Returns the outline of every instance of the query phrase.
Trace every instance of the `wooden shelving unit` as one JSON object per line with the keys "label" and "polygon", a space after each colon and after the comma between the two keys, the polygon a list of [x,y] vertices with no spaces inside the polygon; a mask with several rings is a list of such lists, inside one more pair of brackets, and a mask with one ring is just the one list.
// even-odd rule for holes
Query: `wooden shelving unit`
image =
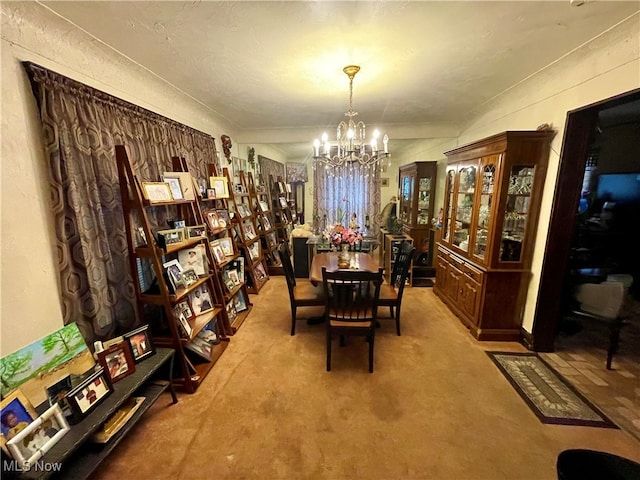
{"label": "wooden shelving unit", "polygon": [[294,222],[290,207],[289,206],[286,186],[281,177],[274,178],[271,174],[269,177],[269,188],[274,221],[279,243],[284,242],[289,242],[289,237],[293,228]]}
{"label": "wooden shelving unit", "polygon": [[[132,169],[132,162],[125,146],[116,145],[116,157],[129,254],[130,268],[136,292],[138,312],[144,323],[148,323],[155,343],[158,347],[173,348],[176,353],[176,373],[174,382],[177,388],[193,394],[229,344],[223,312],[224,308],[216,286],[214,270],[208,270],[188,287],[173,289],[169,283],[163,264],[177,256],[180,251],[202,245],[209,267],[215,264],[206,236],[189,238],[181,242],[168,245],[163,249],[159,246],[154,233],[156,225],[152,225],[150,218],[176,218],[180,216],[191,222],[198,222],[201,215],[197,200],[175,200],[159,204],[149,202],[144,195],[141,181]],[[187,320],[191,331],[189,335],[185,334],[175,306],[189,300],[189,296],[205,288],[210,293],[212,308]],[[216,330],[218,343],[212,345],[209,360],[205,360],[189,351],[187,345],[206,327]],[[143,292],[138,273],[143,264],[150,266],[156,279],[151,287]],[[145,244],[140,244],[141,230],[144,234]]]}
{"label": "wooden shelving unit", "polygon": [[260,236],[263,256],[266,263],[269,275],[280,275],[284,274],[280,257],[277,251],[278,241],[274,220],[271,208],[271,204],[267,187],[263,182],[256,183],[252,174],[249,171],[247,178],[249,193],[251,197],[253,210],[255,215],[258,232]]}

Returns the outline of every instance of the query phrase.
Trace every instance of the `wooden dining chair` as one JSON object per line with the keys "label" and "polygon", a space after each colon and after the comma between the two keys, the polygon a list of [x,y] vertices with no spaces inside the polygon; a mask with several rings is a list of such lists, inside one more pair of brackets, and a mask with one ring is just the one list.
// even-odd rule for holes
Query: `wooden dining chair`
{"label": "wooden dining chair", "polygon": [[290,298],[291,314],[291,336],[295,335],[297,309],[301,307],[324,306],[325,304],[322,285],[314,286],[307,279],[297,284],[289,250],[286,242],[282,242],[278,247],[278,251],[285,275]]}
{"label": "wooden dining chair", "polygon": [[333,336],[338,334],[343,345],[345,337],[357,335],[366,337],[369,343],[369,372],[373,374],[374,342],[377,312],[380,289],[383,279],[383,269],[381,268],[376,272],[371,272],[348,270],[338,270],[334,272],[328,272],[324,266],[322,270],[325,304],[325,317],[327,340],[327,371],[331,371],[331,349]]}
{"label": "wooden dining chair", "polygon": [[389,282],[382,285],[380,294],[379,307],[390,307],[390,317],[395,319],[397,336],[401,336],[400,321],[400,316],[403,294],[412,261],[416,250],[414,246],[408,242],[403,242],[399,252],[396,256]]}

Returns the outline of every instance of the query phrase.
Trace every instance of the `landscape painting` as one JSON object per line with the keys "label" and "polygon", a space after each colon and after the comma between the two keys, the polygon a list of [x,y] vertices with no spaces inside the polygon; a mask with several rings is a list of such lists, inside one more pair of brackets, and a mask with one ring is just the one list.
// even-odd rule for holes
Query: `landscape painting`
{"label": "landscape painting", "polygon": [[81,375],[93,367],[95,362],[76,324],[72,323],[53,333],[27,346],[0,359],[0,392],[3,397],[18,387],[31,403],[36,406],[47,400],[46,388],[68,375]]}

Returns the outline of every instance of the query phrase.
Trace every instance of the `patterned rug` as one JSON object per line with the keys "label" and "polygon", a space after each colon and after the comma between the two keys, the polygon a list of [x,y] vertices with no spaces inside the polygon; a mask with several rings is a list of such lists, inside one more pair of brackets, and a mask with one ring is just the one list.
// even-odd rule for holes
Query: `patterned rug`
{"label": "patterned rug", "polygon": [[609,428],[619,428],[535,353],[486,352],[522,398],[543,423],[556,424],[591,426]]}

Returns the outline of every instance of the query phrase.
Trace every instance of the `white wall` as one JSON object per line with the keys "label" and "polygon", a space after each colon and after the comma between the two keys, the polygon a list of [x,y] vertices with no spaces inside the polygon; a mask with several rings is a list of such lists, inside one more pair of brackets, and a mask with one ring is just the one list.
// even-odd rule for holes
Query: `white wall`
{"label": "white wall", "polygon": [[35,101],[25,72],[20,62],[31,61],[217,137],[224,133],[232,137],[234,132],[216,121],[212,112],[163,81],[57,17],[42,6],[32,2],[2,2],[1,89],[2,98],[1,121],[2,145],[1,177],[0,314],[0,355],[6,355],[62,327],[62,316],[58,283],[55,236],[48,200],[48,177],[41,138],[41,128]]}
{"label": "white wall", "polygon": [[636,14],[618,27],[606,33],[524,82],[506,92],[487,105],[483,111],[473,116],[472,120],[461,133],[459,140],[461,145],[507,130],[531,130],[544,123],[550,123],[558,132],[552,143],[552,147],[544,189],[532,267],[533,275],[530,285],[524,315],[523,326],[528,332],[532,331],[542,263],[544,257],[548,226],[558,169],[567,112],[572,110],[640,87],[640,14]]}

